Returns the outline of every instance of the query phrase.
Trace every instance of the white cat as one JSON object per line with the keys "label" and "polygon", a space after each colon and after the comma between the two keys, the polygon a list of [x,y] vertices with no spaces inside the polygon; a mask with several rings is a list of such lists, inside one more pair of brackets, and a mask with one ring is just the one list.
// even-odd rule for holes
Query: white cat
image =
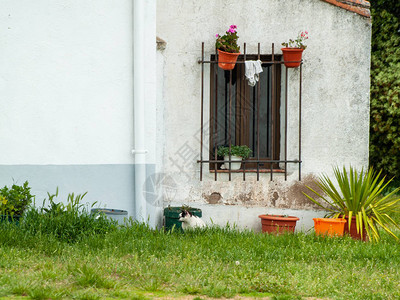
{"label": "white cat", "polygon": [[202,228],[206,226],[206,225],[203,220],[202,220],[198,217],[193,215],[188,211],[183,209],[179,216],[179,221],[183,222],[182,223],[182,229],[185,230],[191,228]]}

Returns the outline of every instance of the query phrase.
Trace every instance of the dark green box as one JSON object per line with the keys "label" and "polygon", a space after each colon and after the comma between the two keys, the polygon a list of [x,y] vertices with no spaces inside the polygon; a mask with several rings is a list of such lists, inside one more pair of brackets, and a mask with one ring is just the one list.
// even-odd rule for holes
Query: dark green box
{"label": "dark green box", "polygon": [[183,211],[181,210],[186,210],[190,212],[192,214],[198,217],[202,217],[202,213],[201,209],[196,208],[180,207],[167,207],[164,209],[165,225],[165,229],[167,230],[171,230],[175,225],[175,230],[182,230],[182,222],[179,221],[179,214]]}

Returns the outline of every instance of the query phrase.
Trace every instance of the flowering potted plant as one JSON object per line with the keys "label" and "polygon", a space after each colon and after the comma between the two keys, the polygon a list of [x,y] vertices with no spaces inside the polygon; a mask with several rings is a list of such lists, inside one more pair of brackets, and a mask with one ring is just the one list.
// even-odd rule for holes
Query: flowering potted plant
{"label": "flowering potted plant", "polygon": [[[244,145],[241,146],[237,145],[235,146],[231,146],[230,148],[226,146],[221,146],[218,148],[217,155],[219,156],[223,156],[225,161],[229,161],[229,156],[230,154],[231,161],[238,161],[236,162],[231,162],[231,170],[239,170],[241,167],[241,163],[242,159],[246,159],[251,155],[252,151],[248,146]],[[225,169],[229,169],[229,162],[225,162],[224,165]]]}
{"label": "flowering potted plant", "polygon": [[240,54],[240,48],[237,43],[238,38],[237,31],[237,25],[231,25],[225,35],[221,36],[218,34],[216,34],[216,47],[218,51],[219,62],[218,65],[221,68],[225,70],[232,70],[235,66],[237,59]]}
{"label": "flowering potted plant", "polygon": [[294,40],[290,39],[289,42],[283,42],[282,45],[285,48],[281,48],[283,54],[284,62],[285,66],[289,68],[294,68],[300,66],[301,62],[302,54],[303,50],[305,50],[307,46],[303,43],[308,39],[308,31],[304,31],[304,32],[299,33],[298,37]]}

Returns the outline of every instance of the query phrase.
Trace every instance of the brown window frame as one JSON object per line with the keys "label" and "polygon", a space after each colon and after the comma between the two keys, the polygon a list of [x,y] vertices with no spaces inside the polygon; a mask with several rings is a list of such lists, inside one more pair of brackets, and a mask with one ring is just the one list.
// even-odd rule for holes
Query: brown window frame
{"label": "brown window frame", "polygon": [[[231,93],[235,93],[235,97],[241,101],[232,101],[234,108],[232,115],[235,121],[231,125],[234,130],[234,138],[232,135],[232,141],[236,141],[241,145],[247,145],[254,149],[253,156],[246,160],[250,162],[242,164],[241,170],[248,172],[254,170],[271,170],[280,171],[279,163],[269,163],[264,160],[279,160],[280,154],[280,143],[281,137],[280,133],[281,83],[281,64],[276,65],[263,63],[263,67],[275,68],[274,72],[269,69],[267,80],[258,82],[254,88],[248,85],[245,75],[244,55],[240,55],[237,60],[243,63],[238,63],[232,71],[232,82],[236,81],[236,88],[232,88]],[[255,149],[257,135],[255,135],[256,129],[254,128],[257,116],[257,109],[260,104],[252,105],[258,100],[256,95],[260,90],[259,84],[267,85],[268,95],[262,97],[260,91],[260,103],[266,99],[269,103],[267,105],[270,112],[266,122],[270,124],[260,122],[258,126],[266,126],[269,137],[267,144],[269,148],[270,155],[257,157],[257,149]],[[220,145],[215,145],[215,126],[220,126],[215,118],[219,115],[216,111],[215,90],[216,80],[220,81],[222,76],[215,76],[218,69],[218,64],[210,64],[210,135],[209,154],[211,160],[215,159],[215,146],[222,146]],[[272,61],[272,55],[262,55],[246,54],[246,60],[251,60]],[[253,123],[253,146],[250,145],[250,123],[251,119]],[[217,172],[223,172],[220,167],[223,163],[218,161],[217,166]],[[210,171],[214,171],[215,167],[214,163],[210,162],[209,167]],[[224,80],[229,84],[229,76],[224,76]],[[211,61],[215,61],[214,53],[211,57]],[[280,59],[280,55],[275,55],[275,59]],[[271,88],[275,91],[273,93],[269,92]],[[226,75],[230,71],[225,71]],[[226,140],[225,145],[229,145]],[[262,159],[264,162],[257,161]],[[253,116],[249,115],[253,112]],[[232,145],[236,144],[232,142]]]}

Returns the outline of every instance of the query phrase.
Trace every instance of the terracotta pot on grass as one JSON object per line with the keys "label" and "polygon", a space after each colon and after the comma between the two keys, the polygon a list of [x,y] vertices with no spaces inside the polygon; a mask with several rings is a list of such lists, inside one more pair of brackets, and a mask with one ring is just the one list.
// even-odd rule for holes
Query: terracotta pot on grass
{"label": "terracotta pot on grass", "polygon": [[287,232],[289,233],[293,233],[295,229],[296,223],[299,219],[300,218],[292,216],[276,215],[259,215],[259,218],[261,218],[262,229],[262,233],[263,232],[275,234],[282,234]]}
{"label": "terracotta pot on grass", "polygon": [[237,59],[240,54],[241,53],[231,53],[222,51],[218,49],[218,66],[223,69],[226,70],[230,70],[234,69]]}
{"label": "terracotta pot on grass", "polygon": [[348,216],[345,216],[346,224],[345,222],[344,230],[344,234],[348,234],[349,235],[354,239],[365,241],[368,239],[366,231],[365,226],[363,228],[363,233],[361,237],[361,234],[357,232],[356,217],[353,216],[352,218],[350,230],[349,231],[348,220]]}

